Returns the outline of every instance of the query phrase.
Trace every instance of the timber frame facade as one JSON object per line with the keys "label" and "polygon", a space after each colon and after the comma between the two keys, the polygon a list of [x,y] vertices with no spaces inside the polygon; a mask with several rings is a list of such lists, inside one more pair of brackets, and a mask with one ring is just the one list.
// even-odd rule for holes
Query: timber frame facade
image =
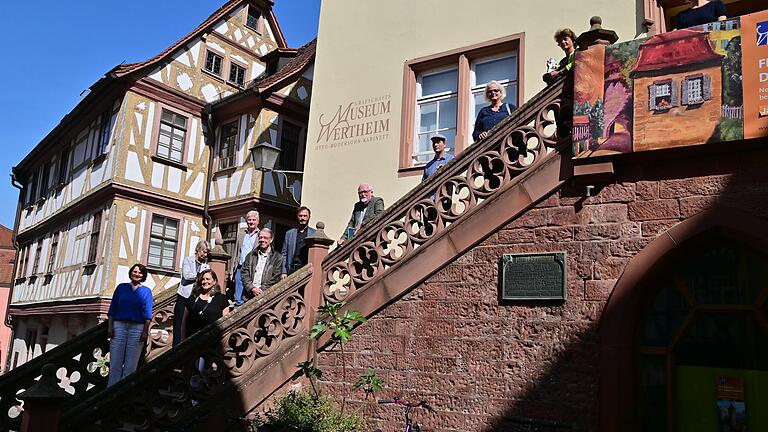
{"label": "timber frame facade", "polygon": [[[126,279],[129,267],[138,261],[150,269],[146,285],[158,293],[179,283],[181,259],[192,254],[197,243],[220,232],[225,242],[244,222],[242,216],[252,208],[261,212],[261,224],[282,232],[291,226],[298,203],[288,191],[300,191],[314,57],[314,41],[299,49],[288,48],[272,9],[274,0],[230,0],[183,38],[147,61],[116,66],[99,79],[76,107],[13,169],[13,184],[20,190],[14,235],[18,250],[9,310],[14,329],[8,363],[14,367],[71,338],[105,318],[114,286]],[[284,151],[280,168],[293,172],[286,176],[255,170],[248,149],[261,142],[279,147]]]}

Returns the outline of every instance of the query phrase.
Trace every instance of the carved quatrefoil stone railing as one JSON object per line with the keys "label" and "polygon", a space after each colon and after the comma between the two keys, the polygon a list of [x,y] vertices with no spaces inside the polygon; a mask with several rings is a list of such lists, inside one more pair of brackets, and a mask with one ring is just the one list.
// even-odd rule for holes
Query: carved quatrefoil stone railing
{"label": "carved quatrefoil stone railing", "polygon": [[426,245],[441,232],[482,205],[485,200],[508,185],[519,175],[535,165],[560,145],[566,146],[564,137],[559,135],[564,129],[560,117],[561,103],[566,111],[570,108],[567,100],[563,100],[564,81],[560,80],[537,95],[501,123],[484,139],[474,144],[437,173],[399,200],[342,246],[331,253],[323,262],[323,295],[326,302],[334,303],[345,300],[392,267],[404,262],[413,251]]}
{"label": "carved quatrefoil stone railing", "polygon": [[[17,395],[31,386],[39,378],[42,366],[49,363],[57,366],[56,376],[59,381],[59,385],[72,395],[65,403],[65,408],[75,405],[88,394],[96,392],[105,388],[109,371],[109,343],[107,337],[107,323],[101,323],[72,339],[0,376],[0,431],[19,431],[21,427],[23,404]],[[169,348],[172,342],[173,307],[175,303],[176,287],[162,291],[155,297],[154,316],[150,329],[150,336],[145,351],[144,363],[150,361]]]}
{"label": "carved quatrefoil stone railing", "polygon": [[[308,283],[312,274],[311,266],[306,266],[269,290],[263,295],[239,308],[138,369],[134,374],[107,390],[90,394],[78,405],[67,410],[62,417],[62,431],[105,431],[109,430],[154,431],[180,430],[227,407],[235,401],[249,405],[259,403],[288,379],[296,362],[292,357],[286,358],[286,352],[300,351],[301,359],[305,359],[309,352],[308,332],[310,315],[305,298]],[[291,372],[262,395],[248,399],[249,391],[247,387],[267,375],[266,381],[280,374],[267,372],[271,366],[281,367],[282,359]],[[245,413],[251,406],[242,408]]]}

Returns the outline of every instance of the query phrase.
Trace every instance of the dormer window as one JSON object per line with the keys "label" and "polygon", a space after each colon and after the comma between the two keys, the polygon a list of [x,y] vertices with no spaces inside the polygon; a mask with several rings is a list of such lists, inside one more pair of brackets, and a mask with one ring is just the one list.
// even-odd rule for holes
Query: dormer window
{"label": "dormer window", "polygon": [[258,32],[260,32],[259,22],[261,17],[261,12],[256,8],[250,5],[248,8],[246,20],[246,26]]}

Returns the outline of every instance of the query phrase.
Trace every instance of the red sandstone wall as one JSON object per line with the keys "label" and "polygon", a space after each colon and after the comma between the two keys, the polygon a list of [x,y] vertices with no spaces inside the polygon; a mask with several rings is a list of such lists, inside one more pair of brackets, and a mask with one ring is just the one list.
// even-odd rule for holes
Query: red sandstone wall
{"label": "red sandstone wall", "polygon": [[[415,413],[432,431],[494,431],[517,430],[503,424],[503,419],[516,416],[572,423],[576,430],[596,430],[598,411],[598,345],[597,326],[608,297],[628,261],[649,242],[675,224],[714,205],[740,208],[768,220],[768,151],[732,155],[698,156],[684,160],[633,162],[617,166],[618,182],[601,189],[596,196],[583,200],[566,192],[553,196],[446,267],[358,329],[349,349],[349,360],[355,369],[346,373],[352,378],[369,366],[376,369],[387,385],[380,398],[426,399],[439,410],[437,415]],[[497,300],[497,268],[500,255],[513,252],[568,251],[568,299],[563,306],[500,306]],[[383,430],[398,430],[402,415],[401,410],[369,404],[362,407],[365,416]],[[338,353],[321,354],[319,363],[325,372],[323,390],[338,393],[341,371]]]}

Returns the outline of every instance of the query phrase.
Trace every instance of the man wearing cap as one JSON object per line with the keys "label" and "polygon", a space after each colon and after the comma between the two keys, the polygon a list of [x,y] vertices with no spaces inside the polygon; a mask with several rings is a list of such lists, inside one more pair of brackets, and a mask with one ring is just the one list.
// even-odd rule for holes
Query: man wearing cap
{"label": "man wearing cap", "polygon": [[434,158],[425,165],[422,180],[423,181],[438,171],[443,166],[454,158],[454,154],[446,152],[446,137],[441,134],[437,134],[431,137],[432,147],[435,154]]}

